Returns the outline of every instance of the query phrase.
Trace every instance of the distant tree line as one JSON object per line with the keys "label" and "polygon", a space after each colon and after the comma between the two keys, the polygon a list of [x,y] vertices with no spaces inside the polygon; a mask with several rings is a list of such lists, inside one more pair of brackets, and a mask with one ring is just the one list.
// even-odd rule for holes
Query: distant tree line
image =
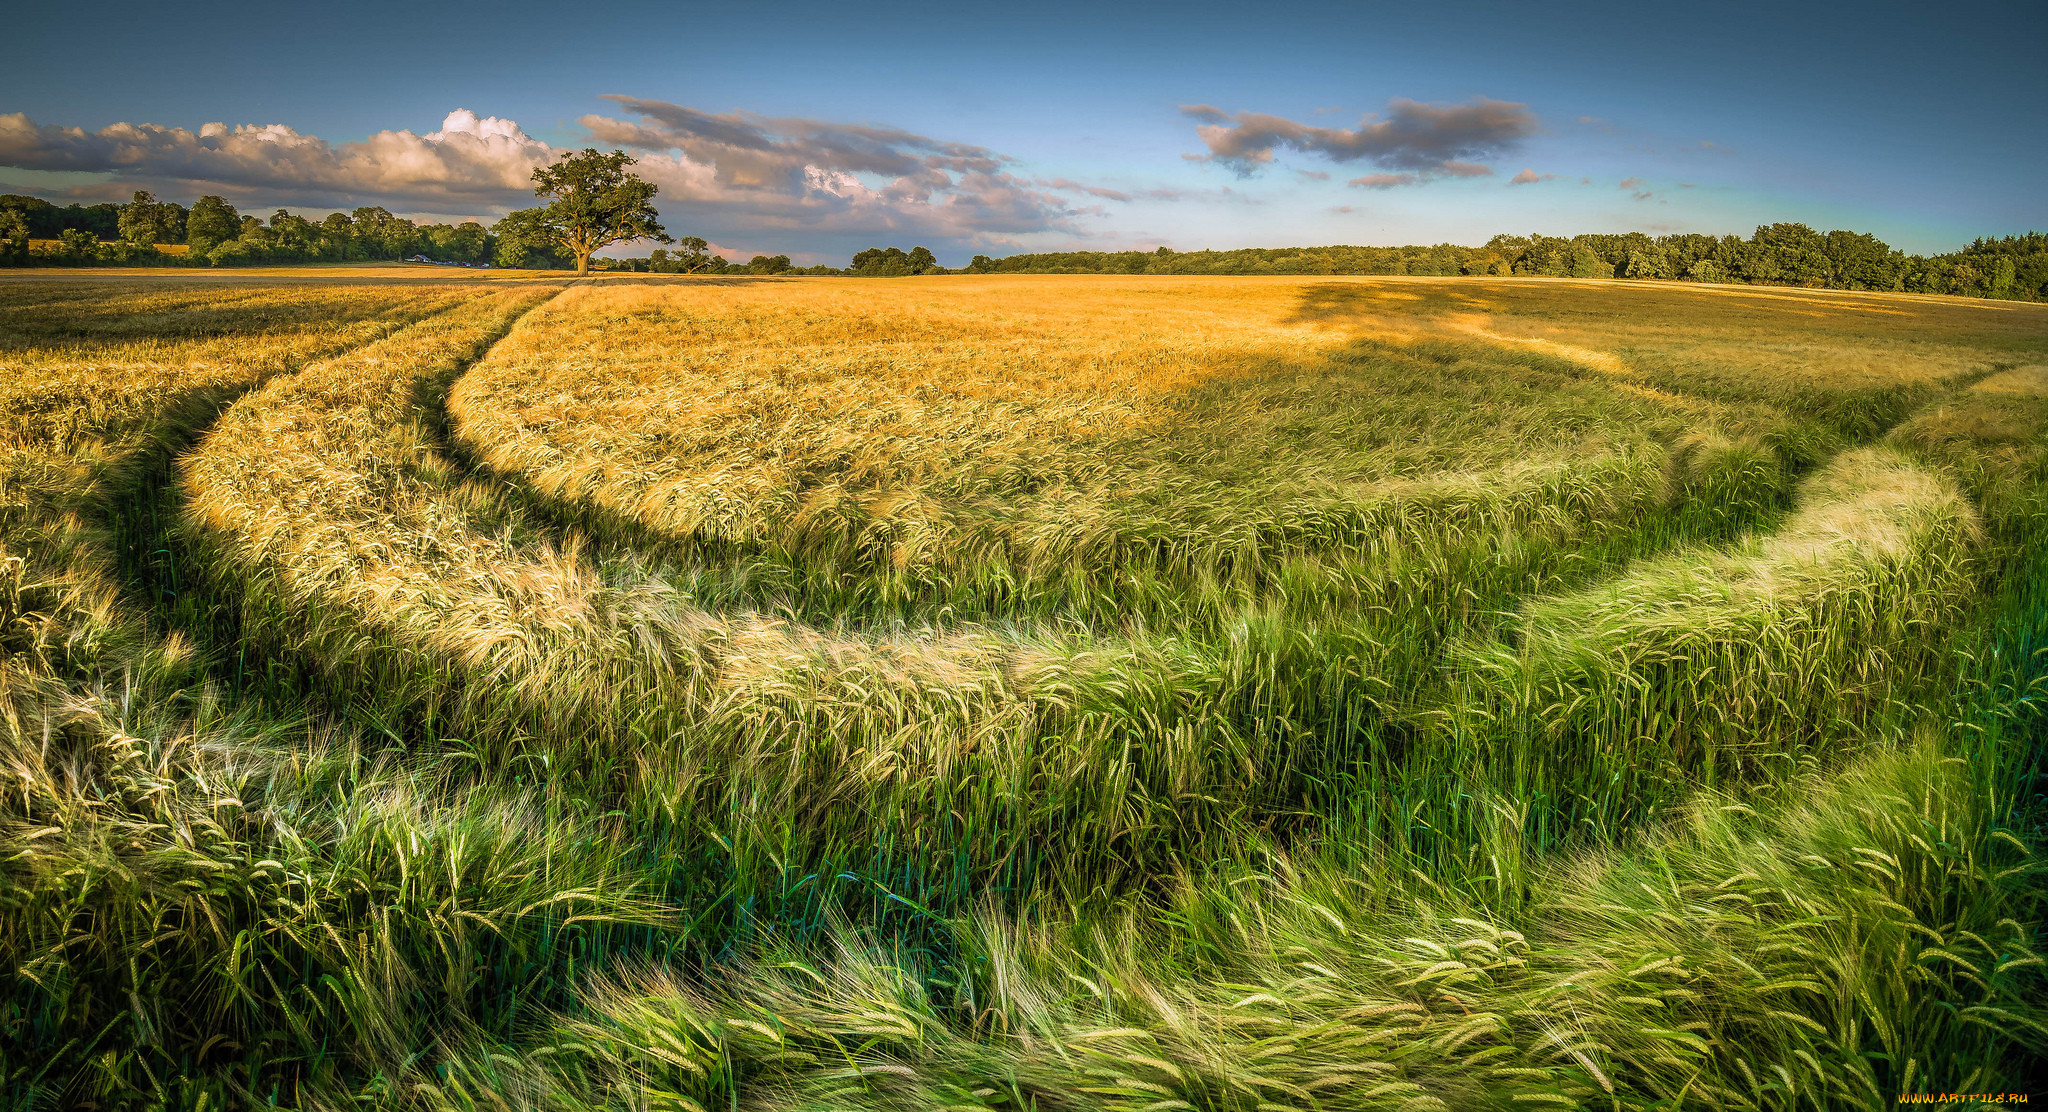
{"label": "distant tree line", "polygon": [[[279,209],[266,221],[243,214],[220,196],[203,196],[189,208],[138,190],[130,203],[57,206],[44,199],[0,194],[0,265],[205,265],[218,266],[400,260],[419,255],[439,262],[568,270],[576,261],[542,207],[512,212],[487,229],[478,222],[421,225],[376,206],[332,213],[316,222]],[[708,242],[688,235],[645,258],[591,260],[599,269],[678,274],[780,274],[839,273],[835,268],[795,268],[787,255],[755,256],[750,263],[734,264],[708,252]]]}
{"label": "distant tree line", "polygon": [[978,254],[965,269],[942,269],[929,249],[871,248],[855,254],[847,267],[792,267],[787,256],[757,256],[748,264],[729,264],[715,255],[670,256],[659,250],[651,259],[606,261],[614,269],[675,273],[828,275],[860,277],[897,277],[928,274],[1019,274],[1548,276],[1763,284],[1843,289],[1940,293],[2024,300],[2048,300],[2048,233],[1979,240],[1960,251],[1931,257],[1905,255],[1872,235],[1839,230],[1822,233],[1800,223],[1780,223],[1759,227],[1751,237],[1705,235],[1587,234],[1570,237],[1498,235],[1483,246],[1323,247],[1180,252],[1163,246],[1153,251],[1032,253],[996,258]]}
{"label": "distant tree line", "polygon": [[[317,223],[279,208],[267,221],[242,213],[220,196],[202,196],[190,208],[138,191],[129,204],[58,207],[38,198],[0,194],[0,262],[16,265],[253,265],[281,263],[398,260],[417,254],[445,261],[473,264],[493,261],[498,240],[479,223],[418,225],[379,206],[359,207],[351,213],[334,212]],[[183,245],[184,252],[165,252],[158,248]]]}
{"label": "distant tree line", "polygon": [[895,247],[866,249],[854,255],[848,268],[825,266],[796,267],[788,255],[756,255],[747,263],[728,263],[723,257],[703,254],[707,246],[703,240],[694,238],[678,241],[683,250],[673,254],[659,248],[645,259],[601,260],[608,268],[635,272],[674,273],[881,277],[898,277],[925,274],[961,273],[940,267],[933,252],[921,245],[907,252]]}
{"label": "distant tree line", "polygon": [[707,254],[708,245],[701,238],[687,237],[677,242],[680,250],[673,252],[658,248],[645,258],[599,259],[593,262],[613,271],[648,273],[726,275],[801,276],[832,276],[847,273],[830,266],[797,267],[786,254],[772,256],[755,255],[746,263],[729,262],[722,256]]}
{"label": "distant tree line", "polygon": [[1163,247],[1155,251],[1034,253],[997,258],[975,256],[966,273],[1110,273],[1170,275],[1511,275],[1746,283],[1843,289],[1921,292],[2027,300],[2048,300],[2048,233],[1980,239],[1960,251],[1930,257],[1906,255],[1869,234],[1836,230],[1824,234],[1798,222],[1759,226],[1751,237],[1706,235],[1586,234],[1570,237],[1498,235],[1482,246],[1328,247],[1179,252]]}
{"label": "distant tree line", "polygon": [[679,240],[679,245],[695,253],[678,252],[674,254],[658,249],[645,259],[599,260],[610,269],[638,272],[807,276],[899,277],[929,274],[965,273],[940,267],[934,253],[920,245],[907,252],[896,247],[866,249],[854,255],[846,269],[824,265],[796,267],[788,255],[756,255],[747,263],[728,263],[723,257],[704,255],[705,243],[700,239]]}
{"label": "distant tree line", "polygon": [[[795,267],[788,255],[756,255],[743,264],[711,253],[706,240],[688,235],[644,258],[590,259],[596,269],[624,272],[713,275],[830,275],[884,277],[958,273],[1058,273],[1184,275],[1515,275],[1743,283],[1860,290],[1923,292],[2022,300],[2048,300],[2048,232],[1980,239],[1956,252],[1930,256],[1906,255],[1871,235],[1839,230],[1823,233],[1797,222],[1759,226],[1752,236],[1591,234],[1569,237],[1498,235],[1482,246],[1253,248],[1233,250],[1029,253],[996,258],[978,254],[965,269],[946,270],[926,247],[861,250],[846,267]],[[477,222],[419,225],[375,205],[331,214],[316,222],[279,209],[266,221],[241,213],[219,196],[204,196],[188,207],[138,191],[129,204],[59,205],[26,195],[0,195],[0,265],[248,265],[307,262],[390,261],[421,255],[438,261],[503,267],[570,268],[577,262],[543,208],[515,211],[488,228]],[[184,244],[183,253],[158,250]]]}

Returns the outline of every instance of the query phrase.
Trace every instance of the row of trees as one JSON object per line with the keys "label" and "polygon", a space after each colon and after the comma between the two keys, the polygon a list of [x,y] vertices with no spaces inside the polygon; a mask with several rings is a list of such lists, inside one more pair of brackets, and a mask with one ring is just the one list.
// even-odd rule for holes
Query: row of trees
{"label": "row of trees", "polygon": [[[518,210],[487,228],[476,222],[418,225],[381,207],[365,207],[313,221],[279,209],[266,221],[242,214],[221,197],[202,197],[191,207],[159,201],[148,192],[137,192],[131,204],[60,208],[38,198],[0,195],[0,261],[20,265],[238,265],[313,262],[388,261],[423,255],[438,261],[502,267],[570,268],[578,261],[545,208]],[[710,252],[707,240],[688,235],[644,258],[590,260],[601,268],[620,271],[678,274],[750,274],[839,273],[835,268],[795,268],[788,255],[756,256],[748,263],[732,263]],[[929,252],[920,248],[931,267],[937,265]],[[114,229],[109,237],[98,234],[101,227]],[[158,250],[184,245],[186,252]]]}
{"label": "row of trees", "polygon": [[601,259],[596,261],[606,269],[634,272],[694,274],[887,277],[958,273],[941,267],[932,251],[920,245],[907,252],[896,247],[866,249],[854,255],[846,269],[824,265],[797,268],[788,255],[756,255],[747,263],[730,263],[721,256],[704,254],[708,246],[703,240],[692,237],[679,241],[680,251],[673,253],[658,248],[646,259]]}
{"label": "row of trees", "polygon": [[607,259],[598,261],[609,269],[642,272],[747,275],[886,277],[963,273],[941,267],[932,251],[920,245],[907,252],[896,247],[866,249],[854,255],[846,269],[825,265],[796,267],[788,255],[756,255],[747,263],[728,263],[723,257],[702,255],[704,240],[683,240],[685,247],[694,242],[701,262],[694,265],[679,265],[676,257],[659,248],[647,259]]}
{"label": "row of trees", "polygon": [[2048,300],[2048,233],[1978,240],[1961,251],[1929,257],[1903,254],[1870,234],[1838,230],[1822,233],[1798,222],[1759,226],[1751,237],[1706,235],[1586,234],[1570,237],[1498,235],[1482,246],[1328,247],[1178,252],[1162,247],[1155,251],[1035,253],[996,258],[975,256],[966,273],[1014,273],[1472,275],[1513,275],[1748,283],[1845,289],[1923,292],[2029,300]]}
{"label": "row of trees", "polygon": [[[535,193],[550,203],[510,213],[488,229],[476,222],[418,225],[374,205],[314,222],[279,208],[266,223],[215,196],[200,197],[190,208],[138,191],[129,204],[58,207],[35,197],[0,195],[0,264],[132,265],[172,261],[217,265],[402,259],[413,255],[466,264],[587,270],[595,251],[611,243],[638,239],[670,244],[641,259],[595,259],[602,269],[652,273],[890,277],[947,273],[929,249],[871,248],[855,254],[847,268],[795,267],[787,255],[756,256],[742,265],[712,254],[704,238],[668,238],[651,203],[657,188],[628,171],[633,158],[589,149],[534,171]],[[1799,222],[1759,226],[1752,236],[1612,234],[1496,236],[1482,246],[1327,247],[1178,252],[1064,252],[975,257],[964,273],[1514,275],[1744,283],[1940,293],[2025,300],[2048,300],[2048,233],[1978,240],[1960,251],[1929,257],[1906,255],[1869,234],[1838,230],[1822,233]],[[160,245],[186,245],[183,259],[167,258]]]}
{"label": "row of trees", "polygon": [[708,243],[698,237],[687,237],[677,242],[681,250],[672,253],[659,247],[646,258],[597,259],[593,262],[603,269],[626,272],[712,275],[821,276],[840,275],[847,272],[828,266],[796,267],[788,255],[755,255],[747,263],[729,262],[722,256],[707,254]]}
{"label": "row of trees", "polygon": [[[185,245],[182,262],[216,264],[394,260],[421,254],[440,261],[507,266],[555,266],[571,263],[584,274],[594,251],[615,242],[639,239],[671,244],[651,202],[658,188],[627,170],[636,161],[622,152],[585,149],[532,172],[535,194],[549,201],[544,206],[512,212],[488,230],[476,222],[418,225],[377,206],[357,208],[352,214],[332,213],[317,223],[280,208],[268,222],[241,214],[221,196],[203,196],[188,209],[138,190],[128,205],[71,206],[61,211],[45,200],[17,195],[0,196],[0,263],[133,264],[164,261],[163,246]],[[705,240],[693,238],[685,241],[682,266],[709,266]]]}
{"label": "row of trees", "polygon": [[[418,225],[375,205],[331,214],[316,222],[279,208],[267,221],[241,212],[218,196],[202,197],[190,207],[160,201],[144,190],[127,205],[92,206],[84,212],[113,208],[114,237],[102,238],[94,229],[98,216],[84,226],[50,228],[54,213],[62,218],[70,214],[34,197],[0,196],[0,262],[63,265],[177,263],[209,265],[396,260],[416,254],[471,264],[491,262],[498,242],[478,223]],[[184,245],[185,252],[165,252],[159,248]],[[48,240],[31,248],[31,240]]]}
{"label": "row of trees", "polygon": [[103,240],[121,239],[119,224],[123,206],[107,203],[84,206],[75,203],[61,208],[43,199],[19,195],[0,195],[0,222],[8,221],[8,212],[25,227],[24,236],[40,239],[58,239],[66,231],[81,231]]}

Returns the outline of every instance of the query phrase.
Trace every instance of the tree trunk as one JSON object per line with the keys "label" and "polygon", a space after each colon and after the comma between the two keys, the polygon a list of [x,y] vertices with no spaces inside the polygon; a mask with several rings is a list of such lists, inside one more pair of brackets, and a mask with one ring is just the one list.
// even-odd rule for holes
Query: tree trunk
{"label": "tree trunk", "polygon": [[577,274],[579,277],[587,275],[588,270],[589,252],[579,252],[577,256]]}

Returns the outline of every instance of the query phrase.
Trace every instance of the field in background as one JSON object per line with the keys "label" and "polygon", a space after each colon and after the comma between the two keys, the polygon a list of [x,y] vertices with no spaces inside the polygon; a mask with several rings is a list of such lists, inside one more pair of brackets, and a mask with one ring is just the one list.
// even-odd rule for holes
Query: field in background
{"label": "field in background", "polygon": [[12,1106],[799,1109],[1879,1108],[1904,1091],[2026,1092],[2048,1044],[2040,707],[2048,650],[2048,308],[1908,295],[1544,280],[951,277],[929,280],[560,280],[348,270],[346,281],[37,275],[0,284],[0,952],[0,1102]]}
{"label": "field in background", "polygon": [[[185,244],[153,244],[153,248],[159,253],[170,256],[183,256],[189,254],[191,248]],[[49,250],[62,246],[63,240],[32,238],[27,241],[30,250]]]}

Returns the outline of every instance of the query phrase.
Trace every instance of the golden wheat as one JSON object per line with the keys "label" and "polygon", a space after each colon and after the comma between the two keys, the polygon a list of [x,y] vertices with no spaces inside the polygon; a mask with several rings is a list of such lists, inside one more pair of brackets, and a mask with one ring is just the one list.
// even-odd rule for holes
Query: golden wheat
{"label": "golden wheat", "polygon": [[[1333,357],[1382,355],[1389,332],[1302,314],[1303,284],[1138,280],[1089,283],[1048,299],[1041,281],[1005,279],[948,286],[610,287],[577,291],[529,319],[454,387],[448,403],[463,448],[555,500],[591,508],[685,545],[739,546],[767,559],[756,575],[770,589],[808,566],[882,576],[879,597],[1061,593],[1052,581],[1079,564],[1105,575],[1138,553],[1163,554],[1184,573],[1258,570],[1282,554],[1323,547],[1351,555],[1430,531],[1414,507],[1485,519],[1489,503],[1544,507],[1559,474],[1602,477],[1604,508],[1658,497],[1659,438],[1724,419],[1738,438],[1762,427],[1708,399],[1661,396],[1635,383],[1573,382],[1570,368],[1520,366],[1518,354],[1485,344],[1354,375],[1332,374]],[[707,560],[745,556],[722,547]]]}

